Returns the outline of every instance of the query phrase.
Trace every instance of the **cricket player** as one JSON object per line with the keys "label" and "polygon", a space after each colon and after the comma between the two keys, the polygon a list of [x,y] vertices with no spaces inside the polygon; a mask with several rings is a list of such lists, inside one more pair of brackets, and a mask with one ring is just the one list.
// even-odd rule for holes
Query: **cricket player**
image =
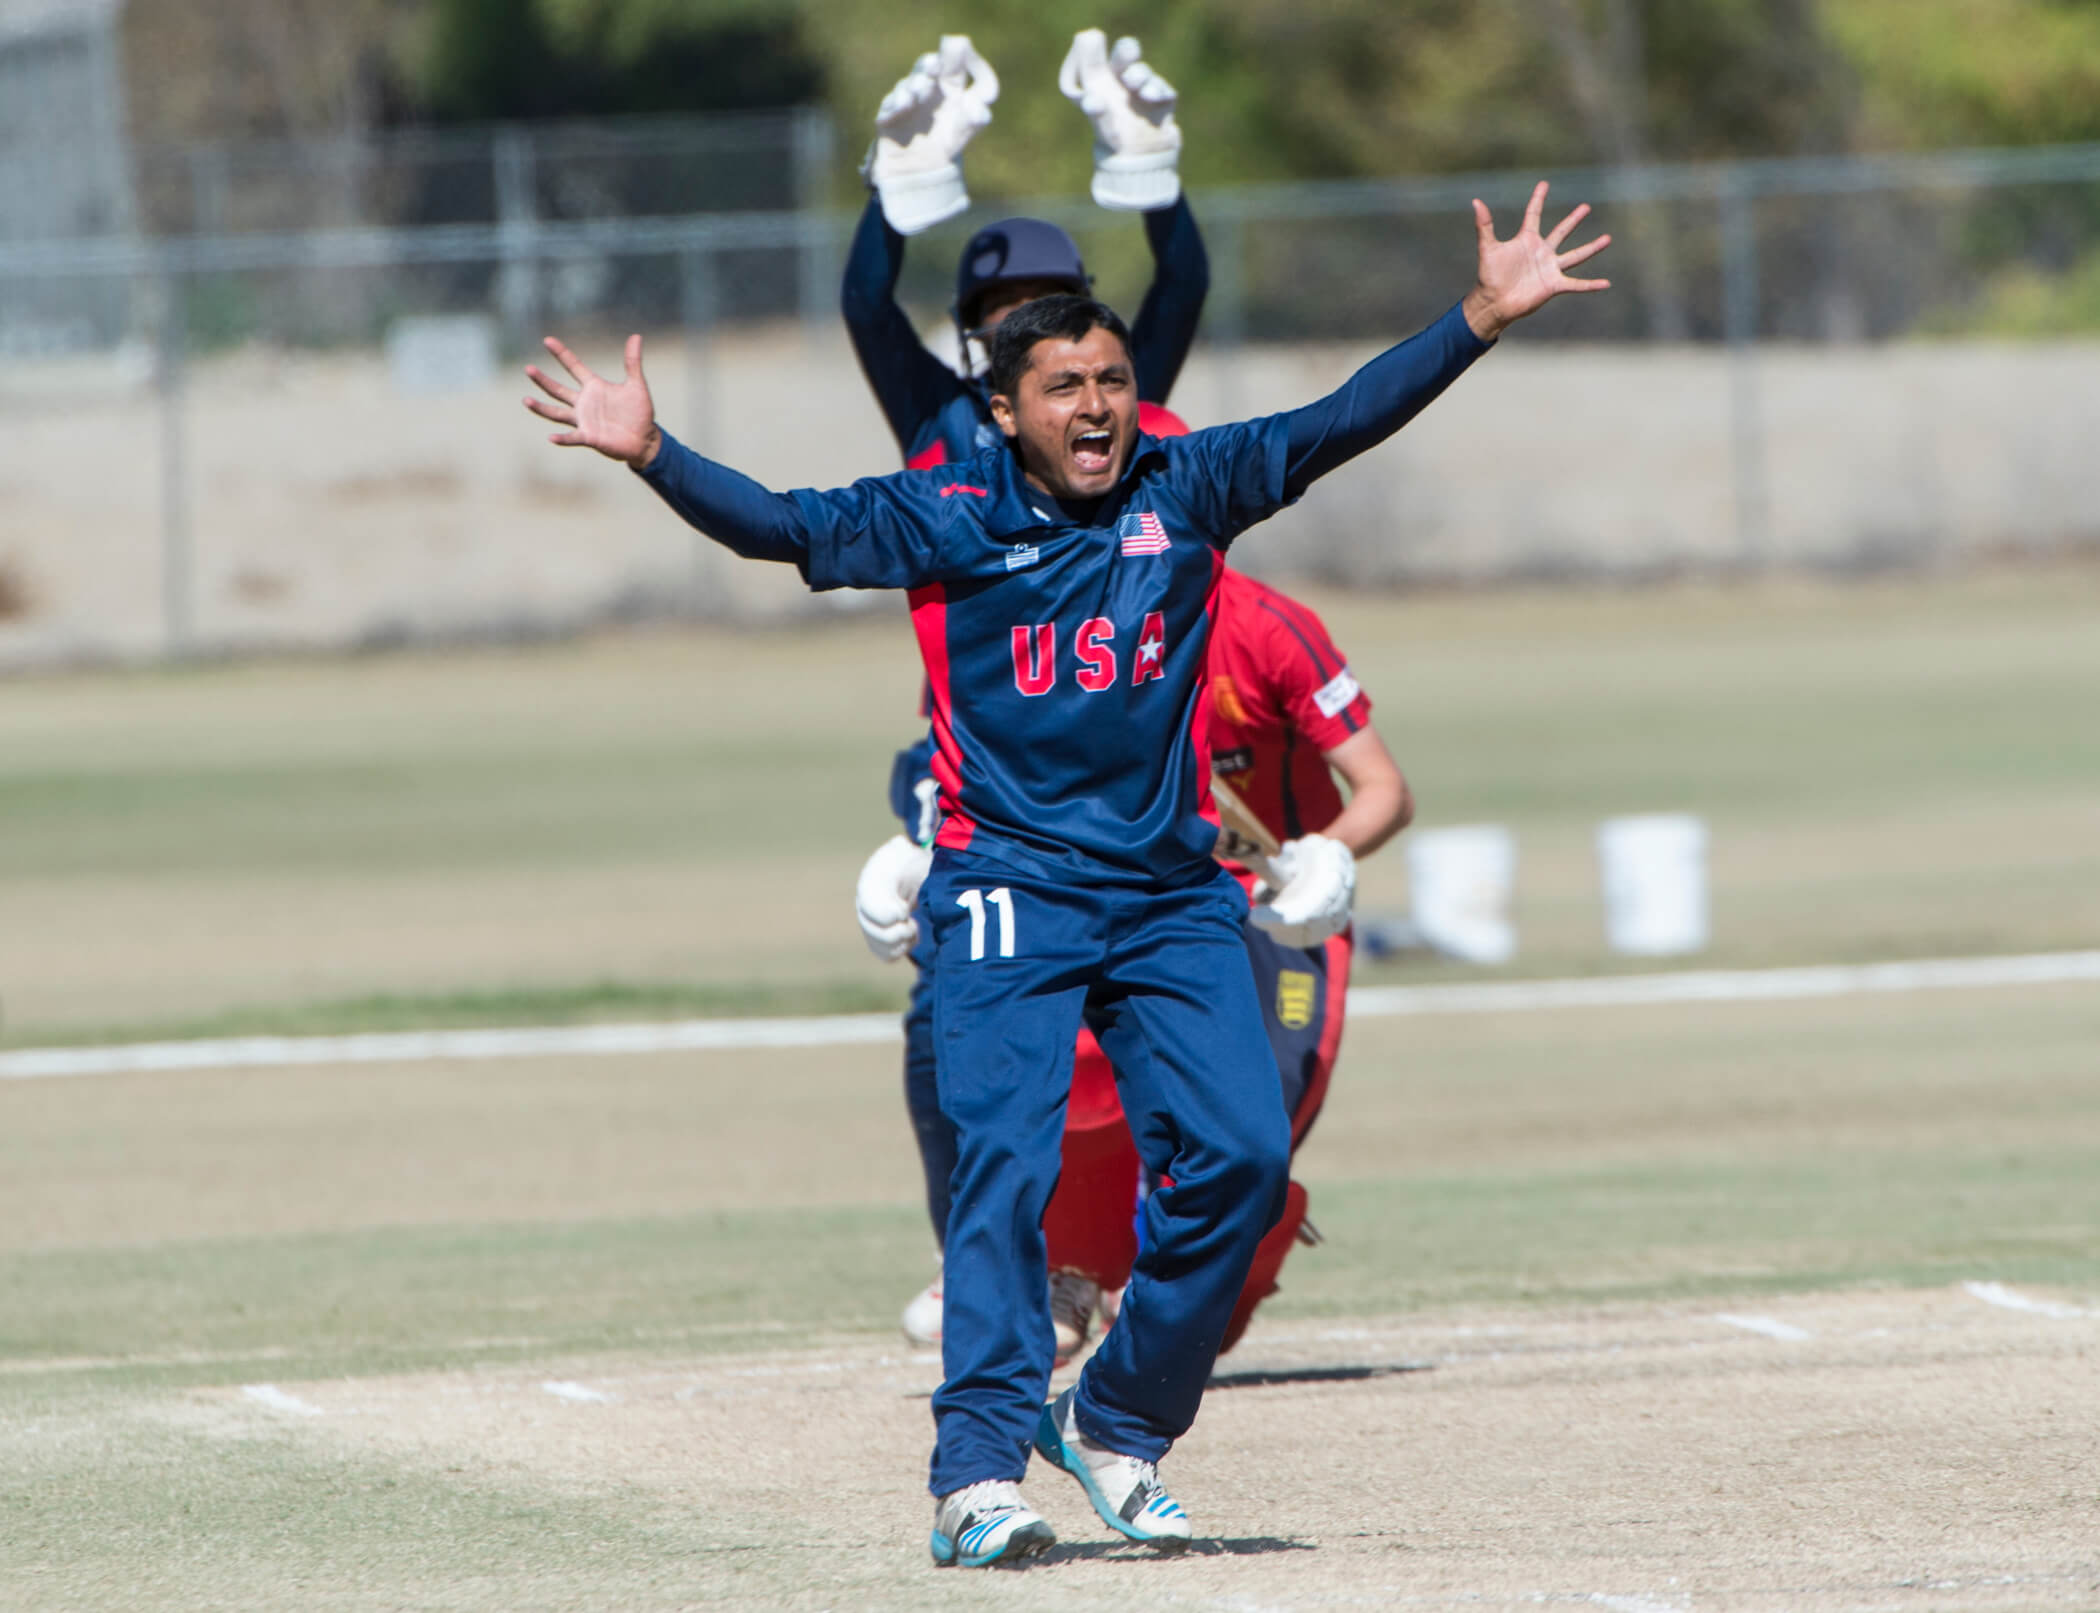
{"label": "cricket player", "polygon": [[[876,138],[864,170],[872,194],[849,249],[842,290],[842,312],[861,367],[910,469],[959,462],[1000,441],[981,379],[986,337],[1008,311],[1033,297],[1059,291],[1086,294],[1092,284],[1078,248],[1064,231],[1042,219],[1014,218],[991,224],[970,238],[959,261],[953,309],[964,373],[960,375],[926,349],[895,296],[907,238],[954,216],[969,206],[960,160],[971,139],[990,122],[999,80],[966,35],[952,35],[918,60],[877,109]],[[1142,213],[1156,273],[1130,332],[1139,399],[1164,404],[1192,343],[1208,286],[1208,257],[1177,177],[1181,140],[1174,87],[1144,62],[1138,41],[1124,37],[1111,49],[1097,28],[1077,33],[1060,71],[1060,86],[1086,115],[1094,133],[1094,198],[1107,209]]]}
{"label": "cricket player", "polygon": [[[991,120],[999,79],[966,35],[954,35],[920,58],[877,108],[876,137],[863,172],[872,192],[848,253],[841,309],[860,364],[909,469],[957,463],[1001,441],[981,375],[988,335],[1009,312],[1035,297],[1060,291],[1085,294],[1092,284],[1078,248],[1064,231],[1042,219],[1014,218],[991,224],[968,240],[958,265],[953,309],[964,375],[927,350],[895,296],[907,238],[959,213],[969,204],[960,163],[967,145]],[[1110,48],[1103,31],[1078,32],[1059,71],[1060,87],[1086,116],[1094,138],[1093,196],[1106,209],[1141,212],[1156,272],[1131,328],[1130,349],[1143,428],[1161,435],[1164,405],[1195,337],[1208,284],[1208,257],[1179,181],[1178,93],[1144,61],[1139,41],[1126,37]],[[909,920],[936,820],[930,735],[898,755],[892,776],[892,801],[911,828],[911,844],[884,846],[864,875],[857,908],[870,948],[885,959],[912,958],[914,983],[904,1021],[906,1105],[920,1154],[937,1252],[945,1243],[954,1130],[939,1109],[932,1038],[932,936]],[[1061,1360],[1083,1344],[1099,1294],[1094,1280],[1071,1271],[1052,1273],[1051,1306]],[[903,1328],[914,1343],[939,1343],[943,1283],[938,1275],[904,1307]]]}
{"label": "cricket player", "polygon": [[[1379,848],[1410,822],[1414,804],[1404,776],[1370,721],[1370,702],[1315,612],[1229,566],[1222,575],[1210,653],[1213,763],[1293,861],[1318,859],[1326,870],[1334,930],[1292,919],[1257,899],[1259,880],[1246,864],[1232,865],[1258,914],[1244,932],[1297,1149],[1303,1144],[1325,1096],[1340,1041],[1354,940],[1346,927],[1356,859]],[[1136,1252],[1133,1196],[1141,1173],[1109,1064],[1092,1035],[1081,1030],[1067,1112],[1061,1179],[1045,1215],[1056,1365],[1083,1348],[1097,1312],[1109,1319]],[[905,829],[872,854],[857,883],[856,910],[865,940],[879,958],[921,957],[925,949],[913,909],[938,821],[928,804],[936,794],[929,740],[900,754],[892,780],[892,805]],[[948,1178],[955,1161],[954,1131],[940,1111],[931,1071],[930,978],[921,965],[906,1023],[906,1094],[938,1241],[945,1229]],[[1260,1301],[1274,1291],[1282,1264],[1306,1223],[1307,1194],[1293,1181],[1284,1217],[1263,1241],[1221,1347],[1231,1349]],[[903,1329],[915,1342],[939,1343],[943,1290],[938,1276],[904,1308]],[[1186,433],[1179,418],[1162,408],[1149,423],[1155,437]],[[1334,775],[1350,787],[1345,807]]]}
{"label": "cricket player", "polygon": [[[1243,941],[1244,892],[1212,858],[1219,828],[1210,792],[1208,643],[1225,554],[1233,539],[1405,425],[1518,321],[1561,294],[1605,287],[1567,274],[1609,243],[1564,246],[1587,207],[1542,234],[1543,183],[1514,238],[1502,242],[1476,200],[1477,282],[1442,319],[1367,364],[1336,392],[1296,410],[1162,440],[1140,433],[1127,331],[1114,312],[1081,296],[1043,296],[1009,315],[992,335],[988,381],[1002,442],[957,465],[867,478],[839,490],[777,493],[680,445],[656,423],[638,335],[628,337],[622,380],[604,380],[554,337],[546,343],[569,380],[527,367],[556,445],[589,447],[636,470],[686,521],[740,555],[796,565],[810,586],[907,589],[932,696],[942,823],[920,905],[934,930],[937,1082],[959,1146],[948,1232],[942,1385],[933,1398],[934,1562],[979,1567],[1044,1551],[1055,1533],[1019,1492],[1032,1447],[1078,1482],[1101,1521],[1124,1537],[1176,1551],[1192,1532],[1156,1466],[1191,1422],[1257,1246],[1284,1209],[1291,1135]],[[1052,1360],[1042,1215],[1056,1181],[1075,1034],[1085,1022],[1119,1071],[1125,1113],[1146,1168],[1164,1184],[1144,1201],[1145,1233],[1117,1321],[1071,1388],[1044,1406]]]}

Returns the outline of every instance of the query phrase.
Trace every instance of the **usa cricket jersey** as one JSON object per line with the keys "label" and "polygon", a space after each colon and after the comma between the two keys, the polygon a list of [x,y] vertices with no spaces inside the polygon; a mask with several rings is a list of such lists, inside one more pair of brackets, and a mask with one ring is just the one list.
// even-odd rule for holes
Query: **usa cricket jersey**
{"label": "usa cricket jersey", "polygon": [[1122,484],[1083,520],[1028,484],[1012,452],[1001,447],[956,467],[860,484],[934,511],[933,529],[917,542],[869,544],[865,529],[881,530],[890,500],[795,494],[811,521],[811,585],[907,586],[928,681],[935,748],[932,765],[945,813],[935,844],[980,854],[1044,876],[1154,880],[1202,866],[1218,833],[1208,791],[1207,660],[1213,598],[1229,538],[1281,504],[1280,427],[1264,422],[1164,441],[1141,436]]}
{"label": "usa cricket jersey", "polygon": [[1300,495],[1314,479],[1399,429],[1485,350],[1456,307],[1434,326],[1369,363],[1331,396],[1287,413],[1162,440],[1140,435],[1121,481],[1089,509],[1073,512],[1026,482],[1016,453],[1002,444],[958,465],[865,479],[844,489],[773,494],[743,475],[705,460],[668,437],[643,477],[691,523],[742,555],[796,563],[811,586],[908,589],[930,693],[943,822],[935,843],[1048,877],[1139,883],[1202,877],[1218,831],[1209,792],[1208,640],[1225,551],[1236,536]]}

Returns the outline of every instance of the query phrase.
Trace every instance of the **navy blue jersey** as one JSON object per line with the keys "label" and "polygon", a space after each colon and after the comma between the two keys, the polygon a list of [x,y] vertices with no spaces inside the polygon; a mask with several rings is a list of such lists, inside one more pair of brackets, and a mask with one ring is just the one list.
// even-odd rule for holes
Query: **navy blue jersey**
{"label": "navy blue jersey", "polygon": [[[878,200],[871,198],[852,240],[842,286],[842,311],[857,357],[908,466],[919,468],[960,462],[1000,442],[982,385],[958,375],[926,348],[895,297],[906,240],[887,224]],[[1185,198],[1143,216],[1155,263],[1155,277],[1131,326],[1131,355],[1139,398],[1164,404],[1193,343],[1208,285],[1207,254]]]}
{"label": "navy blue jersey", "polygon": [[1232,539],[1301,494],[1313,479],[1398,429],[1485,350],[1455,308],[1434,326],[1365,366],[1338,392],[1296,411],[1163,440],[1140,435],[1118,486],[1079,516],[1031,485],[1004,442],[958,465],[864,479],[842,489],[776,494],[666,438],[644,477],[689,521],[741,554],[796,563],[811,586],[908,589],[929,686],[943,820],[935,844],[992,858],[1039,876],[1135,883],[1202,877],[1218,833],[1209,787],[1207,650],[1217,586]]}

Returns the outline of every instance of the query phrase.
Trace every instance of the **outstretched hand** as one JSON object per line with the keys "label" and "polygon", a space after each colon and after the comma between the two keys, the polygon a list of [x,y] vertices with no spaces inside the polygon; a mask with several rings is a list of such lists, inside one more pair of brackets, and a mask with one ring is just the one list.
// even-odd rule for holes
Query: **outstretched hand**
{"label": "outstretched hand", "polygon": [[540,417],[572,429],[551,435],[549,440],[559,446],[586,446],[641,471],[653,460],[661,446],[662,436],[656,425],[652,397],[641,369],[642,337],[630,334],[624,348],[625,381],[608,381],[597,375],[557,338],[545,337],[544,345],[576,384],[572,388],[530,364],[525,374],[552,400],[530,397],[523,399],[526,408]]}
{"label": "outstretched hand", "polygon": [[1565,252],[1561,246],[1590,211],[1588,203],[1579,205],[1549,234],[1541,235],[1541,222],[1548,186],[1543,180],[1534,188],[1518,234],[1509,240],[1497,240],[1488,207],[1476,198],[1473,203],[1478,239],[1477,283],[1463,301],[1465,319],[1483,342],[1493,342],[1504,329],[1564,293],[1586,293],[1608,289],[1609,279],[1572,279],[1565,272],[1605,250],[1612,238],[1607,234]]}

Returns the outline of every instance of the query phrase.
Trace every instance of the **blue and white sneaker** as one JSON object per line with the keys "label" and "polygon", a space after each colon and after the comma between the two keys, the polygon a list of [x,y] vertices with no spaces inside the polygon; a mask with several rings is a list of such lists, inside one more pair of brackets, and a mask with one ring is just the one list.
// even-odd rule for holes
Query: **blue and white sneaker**
{"label": "blue and white sneaker", "polygon": [[1100,1519],[1124,1536],[1166,1553],[1180,1552],[1190,1544],[1191,1528],[1186,1514],[1161,1485],[1155,1463],[1116,1453],[1078,1432],[1074,1415],[1076,1389],[1069,1389],[1044,1407],[1036,1438],[1036,1448],[1044,1458],[1079,1480]]}
{"label": "blue and white sneaker", "polygon": [[972,1484],[938,1499],[930,1544],[936,1566],[983,1567],[1038,1555],[1056,1542],[1051,1525],[1025,1503],[1014,1480],[991,1480]]}

